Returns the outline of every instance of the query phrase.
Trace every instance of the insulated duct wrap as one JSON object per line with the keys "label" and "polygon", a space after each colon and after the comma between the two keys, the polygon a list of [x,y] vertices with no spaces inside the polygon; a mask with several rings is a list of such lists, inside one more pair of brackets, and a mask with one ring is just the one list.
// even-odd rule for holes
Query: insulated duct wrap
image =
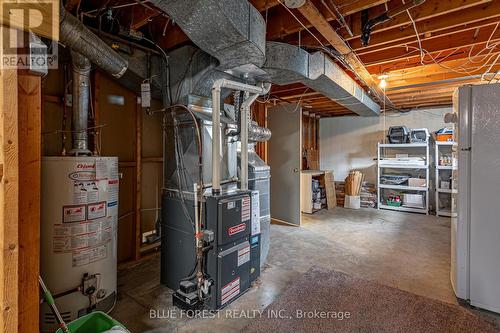
{"label": "insulated duct wrap", "polygon": [[377,116],[380,112],[380,106],[371,99],[361,86],[346,74],[344,70],[330,59],[323,52],[318,52],[311,54],[299,47],[288,44],[276,42],[267,42],[266,54],[267,58],[263,68],[268,74],[267,79],[276,84],[283,85],[299,82],[331,99],[350,110],[362,116]]}
{"label": "insulated duct wrap", "polygon": [[167,13],[180,27],[198,47],[218,60],[219,70],[226,70],[251,72],[253,70],[261,72],[259,68],[265,63],[265,42],[266,32],[265,21],[258,11],[246,0],[151,0],[151,3]]}
{"label": "insulated duct wrap", "polygon": [[78,53],[71,50],[71,54],[73,65],[73,77],[72,81],[73,93],[72,129],[72,149],[70,154],[75,155],[91,154],[88,148],[88,135],[87,130],[88,124],[89,98],[90,95],[89,88],[91,65],[89,59]]}
{"label": "insulated duct wrap", "polygon": [[67,12],[64,8],[61,0],[60,29],[60,41],[66,46],[88,58],[93,63],[116,78],[119,78],[127,71],[128,63],[101,39],[87,28],[75,17]]}
{"label": "insulated duct wrap", "polygon": [[253,124],[249,126],[248,136],[249,134],[248,140],[251,142],[264,142],[270,140],[271,136],[271,132],[270,129],[263,127],[258,126],[254,124]]}

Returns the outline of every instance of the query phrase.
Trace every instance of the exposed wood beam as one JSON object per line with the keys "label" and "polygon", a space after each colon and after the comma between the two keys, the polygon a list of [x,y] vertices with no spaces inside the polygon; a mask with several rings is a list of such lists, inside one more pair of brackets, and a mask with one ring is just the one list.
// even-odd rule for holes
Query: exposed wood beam
{"label": "exposed wood beam", "polygon": [[[498,17],[472,23],[463,26],[446,29],[426,34],[420,34],[420,41],[428,41],[439,38],[444,38],[445,36],[456,35],[463,35],[469,33],[471,30],[473,35],[474,33],[473,39],[477,39],[476,33],[478,33],[482,30],[489,30],[491,31],[498,22],[500,18],[500,14]],[[360,56],[364,54],[375,53],[375,52],[379,53],[395,47],[407,45],[416,42],[416,38],[415,34],[413,36],[403,40],[389,41],[382,45],[360,49],[355,52]]]}
{"label": "exposed wood beam", "polygon": [[339,5],[338,7],[340,12],[345,16],[351,15],[351,14],[365,10],[379,5],[388,2],[388,0],[358,0],[356,1],[344,1],[345,5]]}
{"label": "exposed wood beam", "polygon": [[[438,19],[434,18],[428,18],[416,22],[417,29],[422,39],[427,35],[431,35],[436,32],[443,30],[453,31],[453,28],[471,28],[471,26],[481,26],[481,21],[498,19],[500,16],[500,1],[492,1],[492,2],[471,7],[442,15]],[[415,39],[415,31],[412,25],[405,26],[380,32],[376,30],[372,32],[369,46],[364,48],[361,46],[361,42],[359,38],[349,39],[349,43],[352,48],[357,51],[364,51],[372,49],[378,49],[377,46],[381,46],[389,42],[392,43],[405,40],[409,38]]]}
{"label": "exposed wood beam", "polygon": [[[19,239],[18,230],[19,179],[18,162],[18,81],[17,70],[13,69],[1,69],[0,74],[0,166],[1,171],[0,188],[0,307],[2,311],[0,318],[0,326],[4,332],[18,332],[18,290]],[[0,47],[0,53],[3,54],[4,45]]]}
{"label": "exposed wood beam", "polygon": [[398,106],[399,108],[404,109],[415,109],[427,107],[444,106],[448,106],[452,105],[452,100],[450,99],[447,99],[443,100],[437,100],[429,102],[423,102],[407,103],[399,105]]}
{"label": "exposed wood beam", "polygon": [[[411,17],[417,22],[428,19],[433,18],[450,13],[463,10],[480,4],[490,3],[492,0],[449,0],[445,1],[441,0],[428,0],[417,7],[410,9]],[[411,20],[407,14],[401,14],[387,22],[376,26],[372,33],[379,32],[411,24]],[[352,29],[354,36],[347,40],[359,38],[361,34],[361,20],[360,15],[356,15],[352,23]],[[381,6],[374,9],[370,12],[370,17],[375,17],[385,12],[385,8]],[[389,9],[400,6],[402,2],[399,0],[388,2]]]}
{"label": "exposed wood beam", "polygon": [[[476,84],[480,82],[476,77],[472,79],[466,79],[455,82],[433,82],[432,89],[439,89],[445,87],[449,88],[453,90],[462,85],[467,84]],[[429,91],[429,87],[419,87],[421,86],[414,87],[410,87],[401,86],[397,87],[389,87],[387,90],[387,94],[392,94],[400,92],[405,93],[418,92],[420,88],[424,91]]]}
{"label": "exposed wood beam", "polygon": [[266,8],[271,8],[276,6],[280,4],[278,0],[250,0],[250,2],[255,8],[261,12],[266,10]]}
{"label": "exposed wood beam", "polygon": [[41,163],[41,77],[32,75],[23,74],[18,77],[18,104],[19,148],[19,286],[19,326],[17,332],[22,333],[38,332],[39,328],[39,284],[38,280],[40,256],[40,215]]}
{"label": "exposed wood beam", "polygon": [[[473,78],[479,79],[482,73],[478,74],[468,75],[468,74],[452,72],[444,73],[433,75],[429,75],[421,77],[409,78],[398,78],[387,82],[389,87],[397,87],[404,86],[419,85],[453,79],[462,78],[467,78],[471,76],[475,76]],[[495,72],[500,69],[500,64],[496,64],[491,70],[491,72]],[[483,70],[486,71],[486,69]]]}
{"label": "exposed wood beam", "polygon": [[[299,31],[303,29],[303,26],[292,17],[286,8],[281,5],[276,7],[269,11],[269,16],[267,30],[267,40],[274,40]],[[341,15],[346,16],[364,9],[371,8],[387,1],[376,0],[370,1],[361,0],[357,2],[349,1],[350,4],[343,7],[338,7]],[[329,11],[326,11],[322,14],[327,21],[332,21],[338,18]],[[314,26],[306,21],[301,21],[308,29]],[[300,20],[301,15],[297,15]],[[294,12],[298,12],[298,10],[293,10]]]}
{"label": "exposed wood beam", "polygon": [[407,78],[424,77],[429,75],[446,74],[453,71],[466,71],[469,75],[474,74],[482,74],[488,67],[488,66],[495,63],[495,57],[484,59],[478,57],[472,58],[473,62],[467,59],[461,59],[442,62],[438,64],[431,64],[399,70],[387,72],[388,75],[387,82],[391,82],[393,80],[398,80],[398,78]]}
{"label": "exposed wood beam", "polygon": [[[421,63],[419,54],[414,56],[401,59],[393,60],[393,61],[380,64],[377,64],[366,66],[370,73],[382,73],[414,67],[418,67]],[[446,51],[438,52],[432,55],[436,61],[448,61],[460,59],[462,60],[468,58],[470,53],[474,57],[479,52],[484,49],[485,43],[483,43],[470,47],[466,47],[456,50],[454,49]],[[494,51],[489,55],[492,56],[498,54],[500,50]],[[433,62],[427,56],[427,62]]]}
{"label": "exposed wood beam", "polygon": [[154,17],[161,15],[159,11],[146,8],[142,11],[142,13],[139,11],[133,11],[130,25],[130,29],[135,30],[137,30],[141,28],[151,22]]}
{"label": "exposed wood beam", "polygon": [[[474,30],[470,30],[457,34],[447,35],[433,39],[423,40],[421,45],[423,49],[432,54],[433,53],[449,50],[468,48],[475,45],[485,44],[489,39],[491,44],[500,39],[500,29],[496,29],[495,25],[486,28],[480,29],[478,33]],[[418,49],[419,46],[417,41],[403,45],[395,46],[382,52],[368,53],[359,55],[363,62],[368,66],[376,64],[381,64],[394,61],[398,59],[412,57],[420,57],[420,52]]]}
{"label": "exposed wood beam", "polygon": [[342,54],[347,54],[351,52],[351,50],[344,40],[332,27],[328,21],[324,16],[310,0],[306,0],[305,4],[297,9],[319,32],[322,36],[326,38],[332,47]]}
{"label": "exposed wood beam", "polygon": [[[351,50],[342,37],[341,38],[316,7],[310,0],[306,0],[306,3],[298,9],[301,14],[321,33],[338,52],[342,54],[348,63],[364,82],[378,99],[382,101],[385,98],[383,92],[366,69],[363,64]],[[391,104],[389,100],[387,104]]]}

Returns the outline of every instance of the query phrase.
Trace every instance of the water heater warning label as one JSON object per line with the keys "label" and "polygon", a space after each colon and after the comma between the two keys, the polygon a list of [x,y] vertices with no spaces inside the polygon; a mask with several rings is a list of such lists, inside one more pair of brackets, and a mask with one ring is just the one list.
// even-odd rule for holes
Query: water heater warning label
{"label": "water heater warning label", "polygon": [[61,224],[53,226],[53,249],[54,253],[65,253],[77,250],[81,250],[90,247],[106,244],[111,241],[113,228],[111,218],[104,218],[98,220],[81,222],[69,224]]}
{"label": "water heater warning label", "polygon": [[106,216],[106,203],[104,200],[103,202],[99,202],[94,204],[89,204],[87,207],[87,218],[90,220],[101,218]]}
{"label": "water heater warning label", "polygon": [[72,263],[73,267],[83,266],[99,260],[107,258],[107,249],[105,245],[101,245],[103,246],[98,246],[93,248],[76,251],[73,252],[72,257]]}
{"label": "water heater warning label", "polygon": [[63,209],[63,223],[69,223],[83,221],[86,219],[86,212],[85,205],[72,205],[70,206],[64,206]]}
{"label": "water heater warning label", "polygon": [[221,289],[221,304],[225,304],[226,303],[238,295],[239,295],[240,291],[240,278],[238,277],[226,285]]}

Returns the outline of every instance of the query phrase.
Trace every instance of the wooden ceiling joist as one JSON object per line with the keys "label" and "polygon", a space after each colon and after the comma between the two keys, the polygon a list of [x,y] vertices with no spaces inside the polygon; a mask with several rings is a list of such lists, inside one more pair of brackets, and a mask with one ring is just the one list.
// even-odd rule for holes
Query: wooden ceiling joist
{"label": "wooden ceiling joist", "polygon": [[[482,4],[490,3],[493,0],[449,0],[445,1],[441,0],[427,0],[422,4],[414,8],[409,10],[412,17],[415,22],[438,17],[450,13],[459,11]],[[406,14],[402,14],[397,16],[385,23],[378,25],[374,28],[372,33],[380,33],[387,30],[407,26],[412,24],[410,17]],[[348,41],[359,38],[361,34],[361,15],[353,15],[351,28],[354,36],[343,35]],[[379,6],[370,11],[370,17],[375,17],[385,12],[386,11],[384,6]],[[397,7],[401,5],[402,1],[390,1],[388,3],[389,9]]]}
{"label": "wooden ceiling joist", "polygon": [[[426,38],[427,34],[431,36],[435,33],[443,30],[454,31],[456,27],[458,32],[462,28],[470,28],[473,26],[480,27],[482,22],[489,20],[492,22],[500,20],[500,1],[492,1],[492,2],[462,9],[439,16],[439,19],[427,18],[416,22],[417,30],[422,38]],[[394,43],[400,41],[406,41],[409,39],[415,39],[415,31],[412,25],[407,25],[403,27],[398,27],[380,32],[376,29],[371,33],[370,44],[366,47],[362,47],[360,38],[349,39],[349,44],[355,51],[364,52],[371,49],[380,50],[380,46],[384,46],[388,43]]]}
{"label": "wooden ceiling joist", "polygon": [[[381,102],[385,98],[382,90],[374,80],[363,64],[356,55],[352,52],[350,48],[343,39],[332,27],[311,1],[312,0],[306,0],[305,4],[298,9],[298,10],[321,34],[321,35],[329,41],[330,45],[336,49],[339,53],[343,55],[345,60],[352,68],[364,83]],[[390,100],[386,102],[390,104]]]}
{"label": "wooden ceiling joist", "polygon": [[[299,22],[296,21],[286,8],[282,4],[281,6],[277,6],[268,12],[267,38],[270,40],[275,40],[284,36],[295,33],[303,29],[302,24],[311,29],[314,25],[306,20]],[[362,0],[354,1],[350,0],[348,1],[343,1],[345,5],[337,5],[338,10],[343,17],[387,2],[387,0],[383,1],[379,0]],[[321,15],[329,22],[339,18],[330,11],[325,10]],[[299,10],[291,10],[297,13],[299,18],[302,17]],[[336,0],[333,2],[337,3]]]}

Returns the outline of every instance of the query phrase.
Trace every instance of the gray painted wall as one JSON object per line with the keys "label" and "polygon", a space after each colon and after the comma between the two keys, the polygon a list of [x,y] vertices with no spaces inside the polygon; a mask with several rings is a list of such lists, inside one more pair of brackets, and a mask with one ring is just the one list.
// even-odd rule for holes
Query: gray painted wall
{"label": "gray painted wall", "polygon": [[390,126],[405,125],[410,128],[428,128],[431,133],[447,125],[443,121],[444,114],[453,111],[449,108],[420,109],[404,114],[390,114],[377,117],[361,117],[355,116],[320,119],[320,169],[325,170],[334,170],[334,176],[336,181],[343,181],[351,169],[361,170],[365,175],[366,181],[376,183],[376,167],[377,143],[383,141]]}

